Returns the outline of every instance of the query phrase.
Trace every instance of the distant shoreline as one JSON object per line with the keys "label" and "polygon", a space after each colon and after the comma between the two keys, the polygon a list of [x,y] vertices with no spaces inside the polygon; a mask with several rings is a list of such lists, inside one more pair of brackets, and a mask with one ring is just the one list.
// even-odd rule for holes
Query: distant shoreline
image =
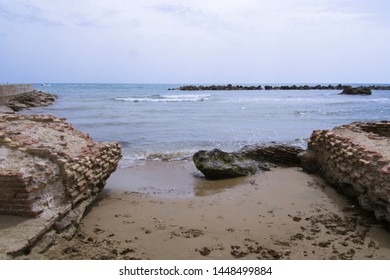
{"label": "distant shoreline", "polygon": [[204,85],[187,85],[176,88],[169,88],[168,90],[194,91],[209,90],[340,90],[361,88],[365,89],[376,90],[390,90],[390,86],[380,86],[376,85],[362,86],[353,87],[349,85],[345,85],[339,84],[335,86],[333,85],[317,85],[313,86],[305,85],[288,85],[276,86],[266,85],[263,87],[262,85],[254,86],[249,86],[226,84],[228,85],[212,85],[208,86]]}

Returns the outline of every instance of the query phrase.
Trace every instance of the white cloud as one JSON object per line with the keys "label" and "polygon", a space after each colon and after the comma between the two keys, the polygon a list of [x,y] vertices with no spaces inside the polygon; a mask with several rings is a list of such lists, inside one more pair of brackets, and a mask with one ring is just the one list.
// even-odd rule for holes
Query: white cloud
{"label": "white cloud", "polygon": [[[380,69],[390,62],[388,53],[389,43],[385,33],[389,34],[389,23],[380,7],[386,3],[378,0],[370,1],[371,5],[367,5],[367,1],[333,0],[239,0],[179,0],[160,1],[156,0],[71,1],[28,0],[22,1],[0,0],[0,34],[3,39],[0,49],[0,71],[8,79],[68,81],[171,82],[240,82],[277,81],[298,82],[302,80],[315,82],[351,79],[358,80],[375,78],[374,73],[366,73],[357,67],[358,63],[368,63],[374,61]],[[16,65],[22,65],[27,62],[34,71],[18,71]],[[347,74],[339,68],[346,64],[354,66]],[[384,74],[378,73],[378,79],[384,79]]]}

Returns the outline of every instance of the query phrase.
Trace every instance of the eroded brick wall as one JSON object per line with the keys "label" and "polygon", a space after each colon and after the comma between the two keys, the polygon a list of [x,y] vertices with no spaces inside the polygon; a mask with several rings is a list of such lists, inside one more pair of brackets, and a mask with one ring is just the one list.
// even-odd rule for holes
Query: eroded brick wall
{"label": "eroded brick wall", "polygon": [[30,181],[32,177],[25,177],[22,173],[15,171],[10,171],[0,170],[0,213],[21,215],[28,216],[33,216],[41,213],[38,211],[36,212],[33,210],[34,206],[34,199],[30,198],[30,194],[33,190],[29,186]]}
{"label": "eroded brick wall", "polygon": [[338,127],[332,130],[314,131],[308,143],[308,149],[304,158],[309,159],[304,165],[309,169],[316,169],[318,173],[328,181],[342,190],[348,195],[357,199],[359,203],[364,209],[375,212],[376,217],[380,220],[390,220],[390,122],[384,121],[382,122],[373,122],[355,123]]}
{"label": "eroded brick wall", "polygon": [[120,145],[116,143],[101,143],[93,141],[89,136],[75,129],[63,119],[45,115],[0,115],[0,213],[27,216],[35,216],[48,211],[56,211],[60,209],[70,209],[78,203],[98,193],[105,186],[105,181],[116,168],[121,155]]}

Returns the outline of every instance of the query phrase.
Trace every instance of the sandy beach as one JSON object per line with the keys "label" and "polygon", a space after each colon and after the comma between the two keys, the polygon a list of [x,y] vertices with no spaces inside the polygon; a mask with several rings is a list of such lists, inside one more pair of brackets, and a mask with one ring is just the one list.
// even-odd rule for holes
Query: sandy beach
{"label": "sandy beach", "polygon": [[305,173],[299,168],[278,168],[251,176],[234,179],[215,181],[206,181],[189,160],[175,162],[147,162],[143,165],[118,169],[112,174],[99,198],[89,210],[82,221],[74,238],[69,241],[64,240],[52,247],[42,255],[33,250],[30,255],[18,257],[24,259],[158,259],[338,259],[390,259],[390,240],[384,224],[378,222],[370,215],[366,214],[319,178]]}
{"label": "sandy beach", "polygon": [[[0,262],[7,268],[3,274],[26,278],[37,272],[41,280],[61,274],[63,278],[111,278],[123,276],[119,267],[105,270],[65,268],[77,276],[67,276],[53,265],[45,267],[9,266],[8,260],[124,260],[218,260],[364,260],[373,263],[390,263],[390,95],[389,56],[390,1],[317,1],[301,0],[279,1],[98,1],[22,1],[2,0],[0,6],[0,198]],[[310,277],[378,278],[387,271],[357,263],[352,268],[342,261],[341,268],[348,277],[329,267],[316,268]],[[287,277],[276,272],[272,276],[306,279],[304,274],[282,268]]]}

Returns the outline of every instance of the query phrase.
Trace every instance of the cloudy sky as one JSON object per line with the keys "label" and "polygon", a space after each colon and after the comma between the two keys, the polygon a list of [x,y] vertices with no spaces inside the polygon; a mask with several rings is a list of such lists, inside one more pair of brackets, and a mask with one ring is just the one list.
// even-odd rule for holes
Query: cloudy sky
{"label": "cloudy sky", "polygon": [[384,0],[163,0],[0,0],[0,83],[33,82],[99,82],[150,83],[321,83],[346,82],[390,83],[390,1]]}

